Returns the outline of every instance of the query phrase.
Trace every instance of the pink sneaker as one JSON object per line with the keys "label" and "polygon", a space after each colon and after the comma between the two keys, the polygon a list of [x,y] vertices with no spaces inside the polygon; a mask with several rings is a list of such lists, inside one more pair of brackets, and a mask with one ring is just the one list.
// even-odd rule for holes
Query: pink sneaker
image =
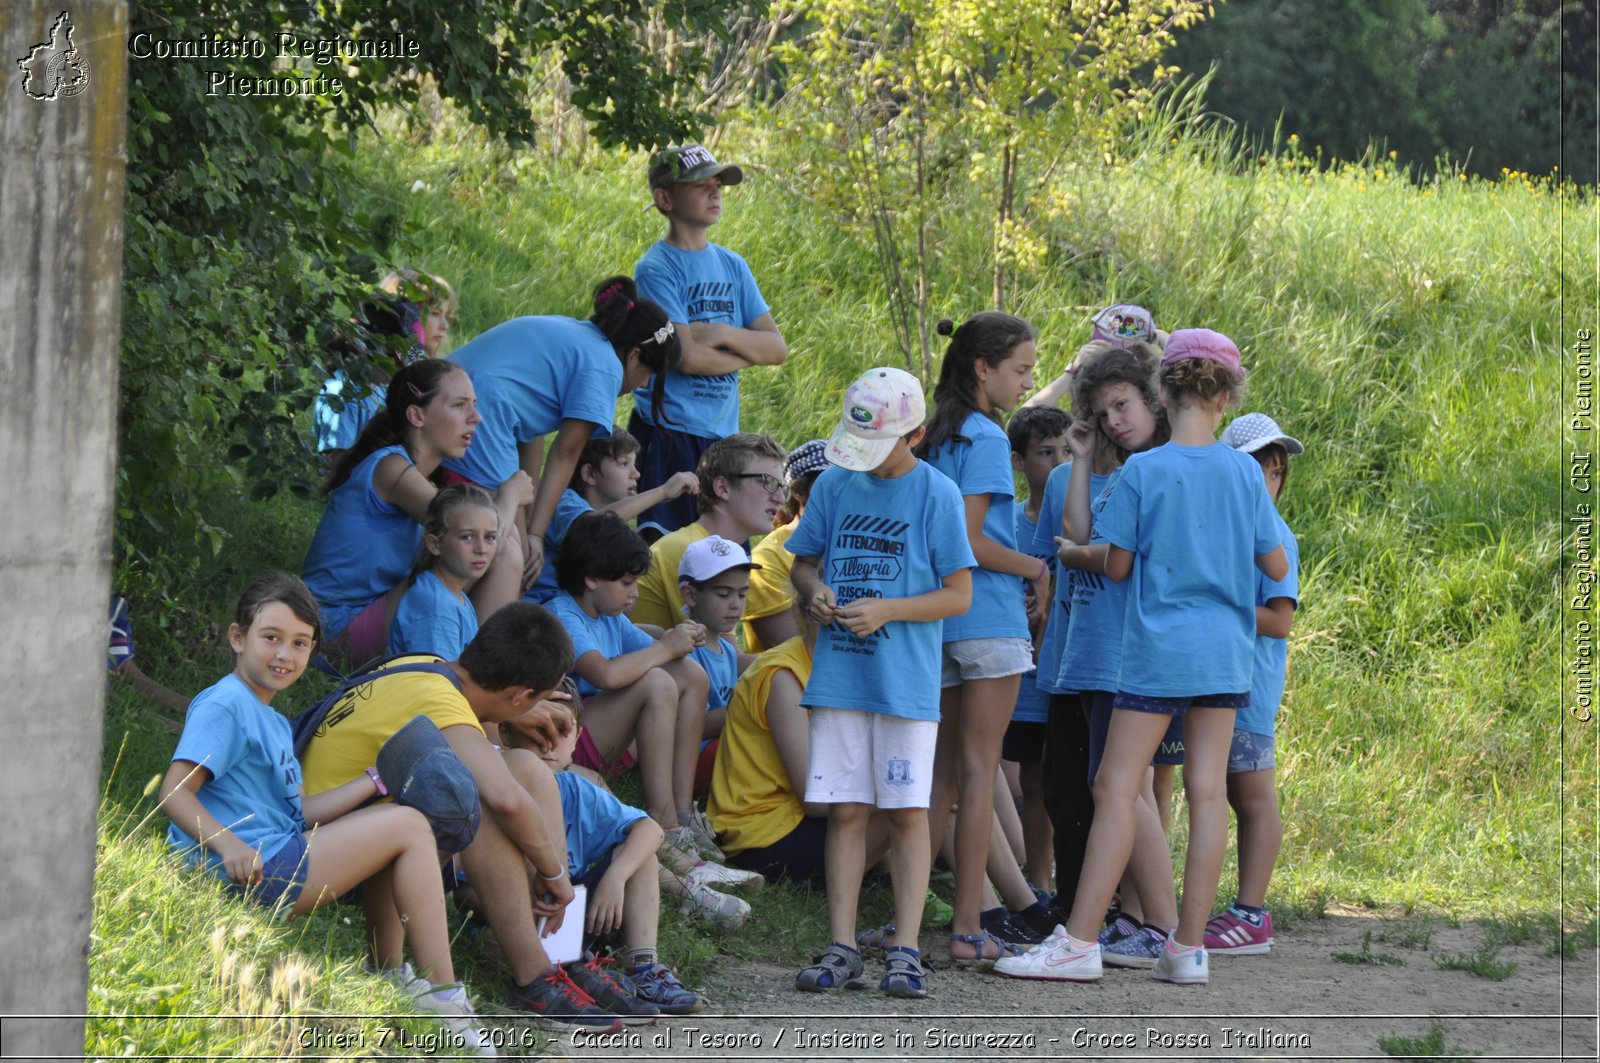
{"label": "pink sneaker", "polygon": [[1235,955],[1263,955],[1269,953],[1274,942],[1271,914],[1264,912],[1261,925],[1257,926],[1242,918],[1230,907],[1212,918],[1206,925],[1203,941],[1204,947],[1210,952]]}

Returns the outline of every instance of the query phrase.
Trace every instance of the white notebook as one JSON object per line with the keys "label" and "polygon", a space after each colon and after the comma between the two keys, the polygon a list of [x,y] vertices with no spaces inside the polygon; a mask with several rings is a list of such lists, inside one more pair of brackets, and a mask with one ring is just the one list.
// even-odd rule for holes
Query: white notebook
{"label": "white notebook", "polygon": [[564,918],[558,930],[549,936],[544,936],[548,919],[541,918],[536,922],[543,946],[551,962],[558,965],[582,958],[583,929],[586,918],[586,886],[575,884],[573,901],[566,908]]}

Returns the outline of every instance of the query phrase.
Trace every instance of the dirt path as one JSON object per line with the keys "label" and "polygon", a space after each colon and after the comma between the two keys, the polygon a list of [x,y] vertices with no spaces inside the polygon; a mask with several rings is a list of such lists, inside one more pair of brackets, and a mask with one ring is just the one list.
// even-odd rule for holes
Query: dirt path
{"label": "dirt path", "polygon": [[[702,987],[714,1004],[702,1015],[629,1030],[609,1040],[559,1048],[575,1059],[634,1058],[805,1060],[1184,1059],[1387,1059],[1377,1040],[1388,1035],[1424,1036],[1437,1015],[1448,1046],[1482,1059],[1596,1059],[1596,954],[1590,949],[1564,962],[1547,954],[1549,940],[1500,948],[1497,960],[1515,962],[1517,970],[1502,982],[1437,966],[1436,957],[1477,952],[1485,937],[1478,926],[1432,925],[1425,945],[1401,923],[1359,913],[1296,921],[1267,957],[1215,958],[1208,987],[1179,987],[1152,982],[1145,971],[1109,970],[1102,982],[1090,985],[1016,981],[988,973],[941,968],[925,1001],[894,1001],[873,990],[811,997],[793,991],[793,969],[730,961]],[[1335,963],[1333,952],[1361,953],[1369,931],[1371,954],[1386,954],[1404,965]],[[927,934],[923,950],[938,957],[940,938]],[[868,976],[875,982],[882,965],[869,959]]]}

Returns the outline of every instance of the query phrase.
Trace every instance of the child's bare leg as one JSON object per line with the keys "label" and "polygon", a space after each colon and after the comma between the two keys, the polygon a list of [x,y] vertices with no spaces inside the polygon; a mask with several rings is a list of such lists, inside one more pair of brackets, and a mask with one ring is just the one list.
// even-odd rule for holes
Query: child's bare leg
{"label": "child's bare leg", "polygon": [[1015,912],[1033,904],[1035,900],[1013,852],[1001,828],[999,815],[994,815],[990,838],[990,846],[986,868],[987,876],[1005,907]]}
{"label": "child's bare leg", "polygon": [[1133,844],[1128,860],[1125,877],[1133,886],[1132,894],[1136,899],[1139,920],[1167,932],[1177,925],[1178,913],[1169,839],[1162,829],[1149,789],[1149,773],[1147,769],[1145,788],[1135,806],[1135,822]]}
{"label": "child's bare leg", "polygon": [[1133,847],[1139,794],[1143,787],[1147,768],[1170,721],[1169,716],[1117,708],[1112,714],[1105,752],[1094,782],[1095,816],[1086,847],[1084,861],[1070,915],[1068,932],[1080,940],[1094,941]]}
{"label": "child's bare leg", "polygon": [[1019,764],[1019,779],[1023,801],[1020,818],[1022,825],[1027,876],[1033,885],[1047,892],[1054,891],[1053,855],[1054,833],[1044,801],[1043,791],[1042,760]]}
{"label": "child's bare leg", "polygon": [[1153,807],[1158,816],[1162,834],[1171,837],[1171,819],[1176,770],[1176,765],[1153,765],[1152,796]]}
{"label": "child's bare leg", "polygon": [[[928,827],[926,822],[927,810],[923,808],[899,808],[885,810],[890,836],[890,862],[896,931],[887,944],[917,948],[931,864]],[[855,911],[852,903],[848,937],[839,937],[836,923],[834,941],[851,944],[854,940]],[[832,864],[832,824],[830,820],[828,879],[831,917],[833,887]],[[866,836],[864,819],[861,838],[863,855]],[[859,890],[859,874],[856,880],[856,894]]]}
{"label": "child's bare leg", "polygon": [[1007,845],[1013,853],[1014,861],[1020,865],[1025,858],[1025,846],[1022,822],[1003,767],[996,772],[994,792],[992,799],[998,826]]}
{"label": "child's bare leg", "polygon": [[306,883],[292,910],[299,917],[348,891],[387,867],[391,873],[393,906],[411,944],[418,968],[434,985],[456,981],[450,954],[439,858],[427,819],[415,809],[389,804],[355,811],[319,827],[309,838]]}
{"label": "child's bare leg", "polygon": [[941,693],[941,711],[937,732],[928,811],[930,834],[930,851],[941,853],[950,869],[956,868],[954,832],[954,819],[951,814],[956,805],[958,760],[960,743],[961,687],[944,688]]}
{"label": "child's bare leg", "polygon": [[624,889],[622,938],[627,948],[655,948],[657,944],[661,893],[660,879],[662,870],[654,855],[649,855],[625,882]]}
{"label": "child's bare leg", "polygon": [[646,811],[664,830],[678,826],[672,786],[673,759],[660,753],[672,749],[678,693],[675,681],[662,669],[653,668],[629,687],[598,693],[588,701],[584,711],[584,725],[601,756],[611,762],[620,756],[637,734],[640,748],[639,767],[644,787]]}
{"label": "child's bare leg", "polygon": [[362,884],[362,897],[367,923],[371,964],[377,970],[392,970],[404,964],[404,925],[400,920],[393,892],[392,865],[375,873]]}
{"label": "child's bare leg", "polygon": [[1184,887],[1176,940],[1179,945],[1199,946],[1216,897],[1222,862],[1227,848],[1228,810],[1226,794],[1226,766],[1232,739],[1235,711],[1227,707],[1190,707],[1185,716],[1185,795],[1189,807],[1190,833],[1183,881]]}
{"label": "child's bare leg", "polygon": [[[860,888],[865,867],[867,823],[875,808],[863,803],[831,803],[825,846],[826,871],[825,880],[832,941],[854,948]],[[898,859],[893,841],[891,847],[891,863]],[[919,891],[926,889],[926,873]],[[897,909],[900,886],[896,885]],[[910,927],[914,934],[919,924]],[[928,850],[923,847],[924,861]]]}
{"label": "child's bare leg", "polygon": [[706,725],[709,679],[699,663],[686,657],[669,663],[662,668],[677,683],[677,691],[674,734],[672,740],[672,792],[675,811],[685,814],[692,808],[694,776]]}
{"label": "child's bare leg", "polygon": [[1267,888],[1281,847],[1283,828],[1276,795],[1275,770],[1271,767],[1258,771],[1227,775],[1228,800],[1237,813],[1239,878],[1237,897],[1239,903],[1255,907],[1264,907]]}
{"label": "child's bare leg", "polygon": [[1014,707],[1021,676],[1011,676],[1002,678],[970,680],[962,682],[959,740],[957,746],[956,889],[952,935],[980,933],[981,897],[994,828],[994,789],[1003,735]]}

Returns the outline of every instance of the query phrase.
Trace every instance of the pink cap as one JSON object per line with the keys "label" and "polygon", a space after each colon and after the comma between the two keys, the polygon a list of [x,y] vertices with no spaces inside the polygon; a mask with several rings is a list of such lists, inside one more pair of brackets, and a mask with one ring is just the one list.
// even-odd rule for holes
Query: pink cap
{"label": "pink cap", "polygon": [[1200,359],[1212,361],[1240,374],[1244,373],[1238,348],[1230,338],[1209,328],[1177,329],[1168,337],[1161,362],[1162,366],[1184,359]]}

